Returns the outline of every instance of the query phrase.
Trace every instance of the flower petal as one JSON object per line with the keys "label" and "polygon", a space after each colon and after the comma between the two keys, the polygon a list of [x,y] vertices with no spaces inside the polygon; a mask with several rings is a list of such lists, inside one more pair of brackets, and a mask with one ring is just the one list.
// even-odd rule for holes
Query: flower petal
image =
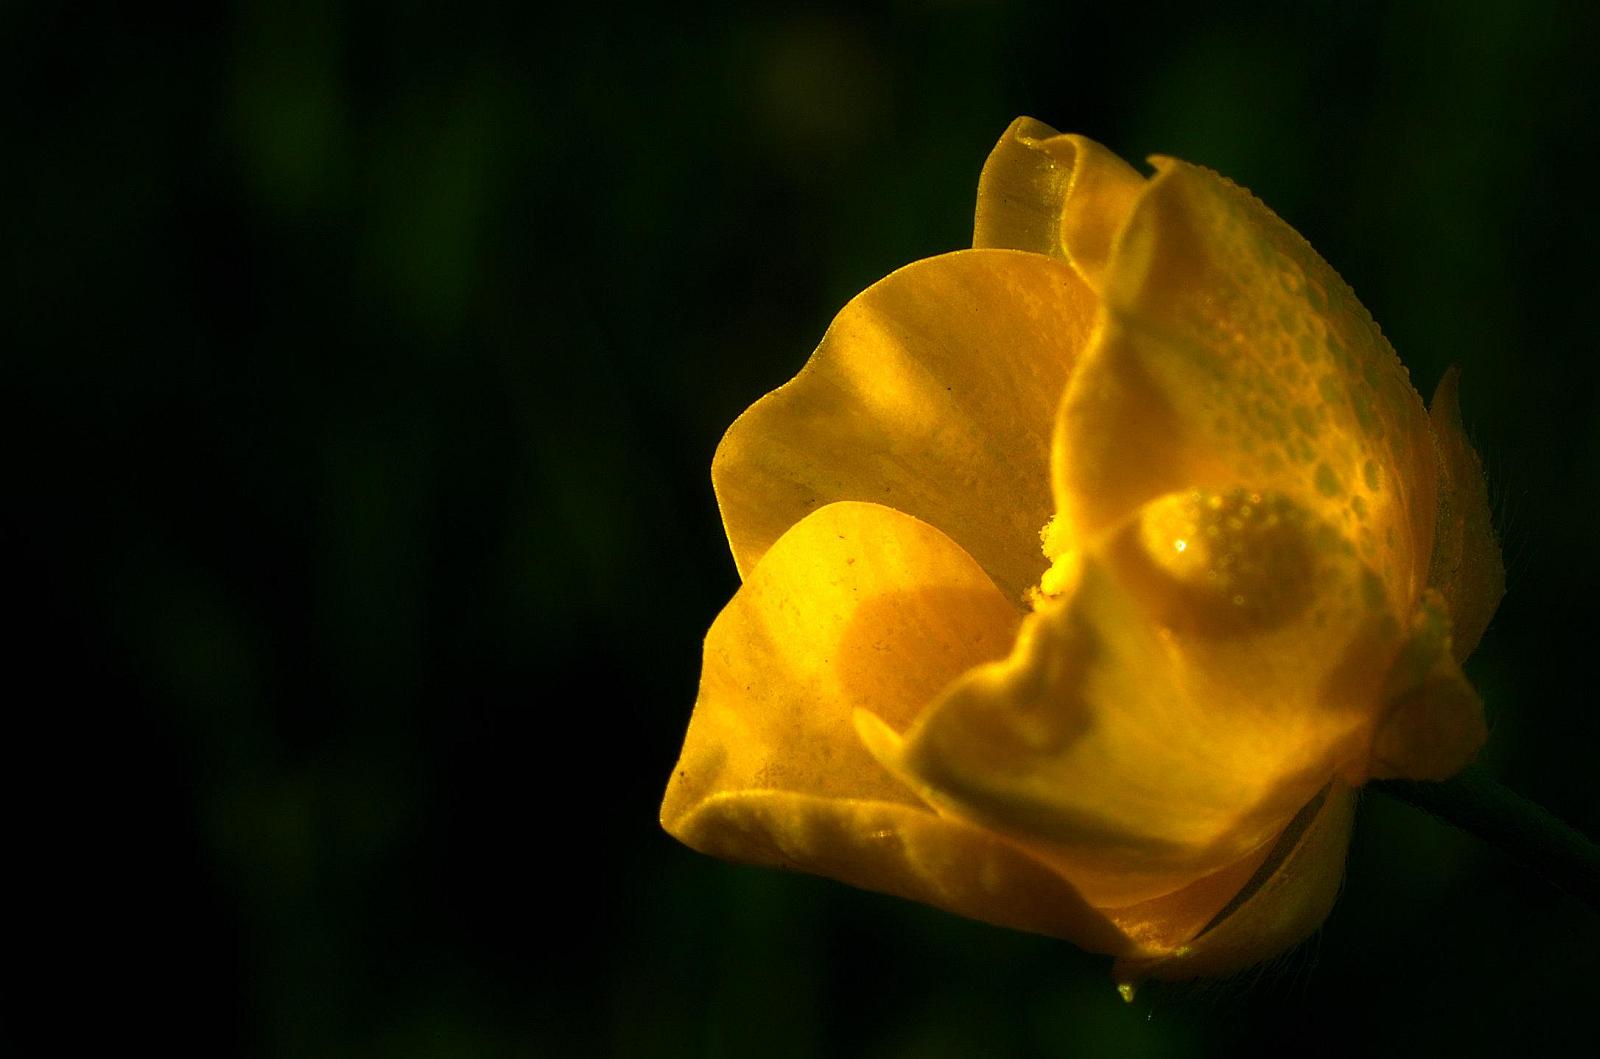
{"label": "flower petal", "polygon": [[676,823],[676,836],[704,853],[742,862],[791,869],[824,876],[858,887],[910,899],[973,919],[1068,940],[1088,951],[1111,954],[1129,951],[1128,939],[1100,913],[1089,907],[1067,881],[1022,850],[983,830],[939,816],[927,809],[897,803],[828,798],[782,791],[745,791],[720,794],[699,805]]}
{"label": "flower petal", "polygon": [[857,720],[873,754],[934,806],[1040,850],[1097,906],[1119,908],[1169,894],[1260,851],[1336,773],[1360,773],[1400,634],[1380,587],[1341,536],[1280,497],[1175,495],[1154,501],[1082,560],[1077,583],[1026,619],[1012,657],[965,675],[898,740]]}
{"label": "flower petal", "polygon": [[700,691],[662,814],[669,821],[716,793],[753,789],[778,789],[834,797],[916,801],[875,763],[855,739],[851,715],[856,706],[868,706],[894,724],[905,725],[950,682],[972,666],[1003,656],[1011,645],[1020,616],[972,560],[937,529],[899,512],[873,504],[845,502],[824,507],[799,522],[770,550],[710,628],[706,641]]}
{"label": "flower petal", "polygon": [[1326,918],[1338,894],[1354,818],[1355,791],[1337,783],[1304,810],[1284,833],[1250,882],[1208,928],[1191,941],[1163,954],[1127,956],[1116,961],[1112,972],[1118,982],[1134,983],[1147,978],[1175,981],[1229,974],[1283,953],[1309,936]]}
{"label": "flower petal", "polygon": [[800,521],[768,551],[708,633],[699,698],[661,811],[663,826],[687,844],[716,856],[818,872],[864,887],[915,898],[975,918],[1068,937],[1113,952],[1121,937],[1063,881],[1011,844],[969,826],[940,819],[874,761],[854,735],[851,711],[862,705],[903,726],[948,684],[969,668],[1002,656],[1011,645],[1020,616],[972,559],[939,531],[905,514],[872,504],[847,502],[828,505]]}
{"label": "flower petal", "polygon": [[939,527],[972,555],[1013,601],[1038,580],[1047,564],[1040,553],[1037,533],[1052,514],[1048,472],[1052,420],[1074,360],[1089,336],[1096,299],[1067,265],[1037,255],[1001,250],[967,250],[914,263],[879,282],[846,305],[799,376],[750,407],[732,426],[716,452],[712,477],[740,574],[747,576],[775,540],[809,511],[840,499],[882,502]]}
{"label": "flower petal", "polygon": [[1058,419],[1052,467],[1058,507],[1080,538],[1102,532],[1150,497],[1188,486],[1224,490],[1238,486],[1282,493],[1349,537],[1372,568],[1381,572],[1395,612],[1408,614],[1423,585],[1433,536],[1435,460],[1427,418],[1402,364],[1346,284],[1297,234],[1246,192],[1205,169],[1158,157],[1158,175],[1147,184],[1117,242],[1105,289],[1107,320],[1068,386]]}
{"label": "flower petal", "polygon": [[989,155],[980,177],[973,246],[1023,250],[1068,260],[1092,289],[1099,291],[1115,237],[1146,181],[1135,169],[1098,143],[1079,135],[1061,134],[1043,123],[1022,116],[1014,121]]}
{"label": "flower petal", "polygon": [[1481,462],[1464,433],[1459,406],[1459,369],[1452,367],[1440,381],[1430,405],[1430,418],[1437,447],[1439,475],[1439,505],[1428,583],[1442,594],[1452,618],[1454,658],[1463,662],[1477,645],[1505,590],[1505,569],[1491,522],[1486,481]]}

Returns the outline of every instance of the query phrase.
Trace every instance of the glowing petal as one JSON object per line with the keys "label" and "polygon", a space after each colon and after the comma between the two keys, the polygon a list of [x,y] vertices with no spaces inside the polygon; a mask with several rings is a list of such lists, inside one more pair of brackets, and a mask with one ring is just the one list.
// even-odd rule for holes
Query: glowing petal
{"label": "glowing petal", "polygon": [[1153,496],[1187,487],[1222,490],[1242,485],[1282,493],[1349,537],[1370,566],[1381,573],[1394,610],[1407,614],[1422,587],[1433,536],[1435,459],[1426,416],[1403,366],[1348,287],[1298,235],[1250,195],[1207,170],[1169,159],[1154,159],[1160,173],[1147,184],[1116,244],[1105,288],[1108,320],[1072,378],[1057,424],[1053,469],[1058,508],[1083,539],[1092,538]]}
{"label": "glowing petal", "polygon": [[1117,982],[1132,983],[1145,979],[1179,980],[1226,975],[1285,952],[1308,937],[1326,919],[1339,890],[1354,817],[1356,794],[1350,788],[1335,784],[1286,830],[1254,877],[1210,926],[1192,940],[1165,952],[1119,958],[1112,971]]}
{"label": "glowing petal", "polygon": [[1340,536],[1280,497],[1176,494],[1150,503],[1094,553],[1085,556],[1071,596],[1046,603],[1026,620],[1011,658],[968,673],[903,736],[857,719],[873,754],[934,806],[1041,850],[1097,906],[1122,907],[1165,895],[1258,853],[1338,771],[1364,769],[1366,746],[1399,629],[1384,604],[1383,592]]}
{"label": "glowing petal", "polygon": [[1020,617],[973,560],[940,532],[902,513],[871,504],[838,502],[803,519],[768,551],[708,633],[699,698],[661,812],[666,829],[694,848],[719,856],[816,872],[869,888],[912,897],[976,918],[1065,936],[1109,952],[1119,936],[1062,881],[1002,839],[936,816],[876,763],[854,735],[851,711],[862,705],[903,726],[965,669],[1005,655]]}
{"label": "glowing petal", "polygon": [[1453,621],[1453,649],[1456,660],[1463,662],[1477,645],[1505,590],[1505,571],[1491,522],[1486,481],[1480,459],[1463,432],[1459,404],[1459,370],[1452,367],[1441,379],[1430,406],[1430,418],[1438,451],[1439,501],[1434,548],[1427,582],[1444,597]]}
{"label": "glowing petal", "polygon": [[1100,144],[1079,135],[1061,134],[1045,124],[1023,117],[1013,122],[991,153],[980,176],[973,246],[1024,250],[1067,260],[1092,289],[1099,291],[1115,237],[1145,182],[1138,172]]}
{"label": "glowing petal", "polygon": [[1096,299],[1066,264],[1036,255],[999,250],[970,250],[921,261],[900,270],[862,293],[840,313],[801,374],[748,409],[726,433],[713,463],[713,478],[736,563],[746,576],[782,533],[816,507],[842,499],[884,503],[939,527],[978,560],[1009,599],[1018,600],[1048,565],[1039,551],[1038,530],[1052,514],[1048,472],[1052,418],[1069,371],[1091,328]]}

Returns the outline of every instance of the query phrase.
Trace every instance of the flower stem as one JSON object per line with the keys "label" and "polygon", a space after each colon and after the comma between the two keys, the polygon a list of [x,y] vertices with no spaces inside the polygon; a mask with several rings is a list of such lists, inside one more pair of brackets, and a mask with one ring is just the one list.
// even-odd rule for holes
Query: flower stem
{"label": "flower stem", "polygon": [[1418,808],[1485,841],[1600,913],[1600,846],[1540,806],[1503,786],[1480,767],[1470,766],[1451,779],[1441,783],[1400,780],[1376,781],[1367,786]]}

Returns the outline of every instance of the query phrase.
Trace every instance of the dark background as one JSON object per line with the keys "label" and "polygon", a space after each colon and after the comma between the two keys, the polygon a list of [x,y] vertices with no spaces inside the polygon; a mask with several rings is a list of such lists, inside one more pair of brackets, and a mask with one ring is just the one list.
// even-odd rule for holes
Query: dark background
{"label": "dark background", "polygon": [[1582,1042],[1600,986],[1600,919],[1480,844],[1376,795],[1363,804],[1342,899],[1317,940],[1264,973],[1119,1001],[1102,958],[819,880],[724,865],[682,849],[657,829],[655,811],[694,697],[702,633],[736,585],[708,482],[713,446],[736,412],[795,371],[848,297],[901,264],[967,243],[978,168],[997,136],[1021,112],[1097,138],[1133,160],[1158,150],[1210,165],[1252,189],[1319,247],[1382,322],[1424,392],[1459,361],[1468,426],[1487,461],[1510,570],[1510,593],[1470,669],[1494,720],[1485,762],[1507,781],[1592,833],[1600,832],[1592,604],[1600,588],[1595,167],[1600,105],[1590,4],[1093,4],[939,3],[707,13],[579,5],[536,16],[526,4],[315,3],[296,0],[159,16],[142,5],[0,4],[4,351],[9,376],[5,541],[21,633],[9,638],[6,981],[0,1040],[21,1054],[64,1054],[93,1034],[215,1056],[1047,1056],[1557,1052]]}

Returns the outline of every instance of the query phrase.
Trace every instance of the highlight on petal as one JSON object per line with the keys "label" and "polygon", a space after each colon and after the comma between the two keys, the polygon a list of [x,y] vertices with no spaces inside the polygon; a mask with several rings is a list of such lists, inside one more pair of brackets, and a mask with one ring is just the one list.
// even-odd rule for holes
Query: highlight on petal
{"label": "highlight on petal", "polygon": [[1049,486],[1050,437],[1056,405],[1093,324],[1096,299],[1067,265],[1037,255],[1004,250],[968,250],[917,262],[880,281],[845,306],[800,375],[747,409],[724,436],[713,463],[713,481],[740,574],[747,576],[775,540],[810,511],[837,500],[885,503],[940,528],[972,555],[1012,601],[1037,581],[1047,565],[1038,548],[1038,531],[1053,512]]}
{"label": "highlight on petal", "polygon": [[1271,852],[1230,904],[1192,940],[1156,955],[1135,954],[1117,959],[1112,974],[1119,983],[1134,983],[1149,978],[1172,981],[1225,975],[1281,954],[1310,936],[1324,922],[1336,899],[1342,878],[1354,816],[1356,793],[1350,788],[1336,783],[1304,808],[1279,838]]}
{"label": "highlight on petal", "polygon": [[1151,497],[1183,488],[1225,490],[1243,485],[1284,495],[1348,537],[1383,582],[1394,611],[1408,614],[1424,583],[1433,538],[1436,467],[1427,417],[1402,365],[1354,294],[1302,238],[1246,192],[1205,169],[1158,157],[1158,175],[1147,184],[1116,244],[1104,291],[1107,319],[1069,384],[1058,418],[1052,464],[1058,511],[1082,539],[1093,538]]}
{"label": "highlight on petal", "polygon": [[1452,617],[1454,658],[1463,662],[1477,645],[1505,591],[1505,572],[1500,549],[1492,527],[1486,481],[1481,461],[1464,433],[1459,406],[1459,370],[1453,367],[1447,371],[1436,388],[1429,411],[1438,457],[1438,512],[1428,584],[1440,592]]}
{"label": "highlight on petal", "polygon": [[696,849],[723,857],[820,873],[866,888],[912,897],[974,918],[1067,937],[1101,951],[1116,951],[1121,937],[1064,882],[1024,852],[999,837],[938,817],[878,765],[856,738],[851,713],[862,706],[898,725],[907,724],[942,688],[969,668],[1007,653],[1020,616],[972,559],[939,531],[903,513],[868,503],[831,504],[803,519],[770,549],[714,623],[707,637],[699,698],[661,810],[664,828]]}
{"label": "highlight on petal", "polygon": [[1115,237],[1146,181],[1143,176],[1107,148],[1080,135],[1062,134],[1042,123],[1022,116],[1012,123],[988,157],[980,176],[973,245],[1023,250],[1067,260],[1092,289],[1099,291]]}
{"label": "highlight on petal", "polygon": [[1336,773],[1364,768],[1366,747],[1399,631],[1376,581],[1343,538],[1281,496],[1185,493],[1154,500],[1083,560],[1070,596],[1046,601],[1025,622],[1012,656],[966,674],[899,739],[857,720],[874,755],[941,812],[991,828],[1045,855],[1097,907],[1124,907],[1168,895],[1259,853]]}

